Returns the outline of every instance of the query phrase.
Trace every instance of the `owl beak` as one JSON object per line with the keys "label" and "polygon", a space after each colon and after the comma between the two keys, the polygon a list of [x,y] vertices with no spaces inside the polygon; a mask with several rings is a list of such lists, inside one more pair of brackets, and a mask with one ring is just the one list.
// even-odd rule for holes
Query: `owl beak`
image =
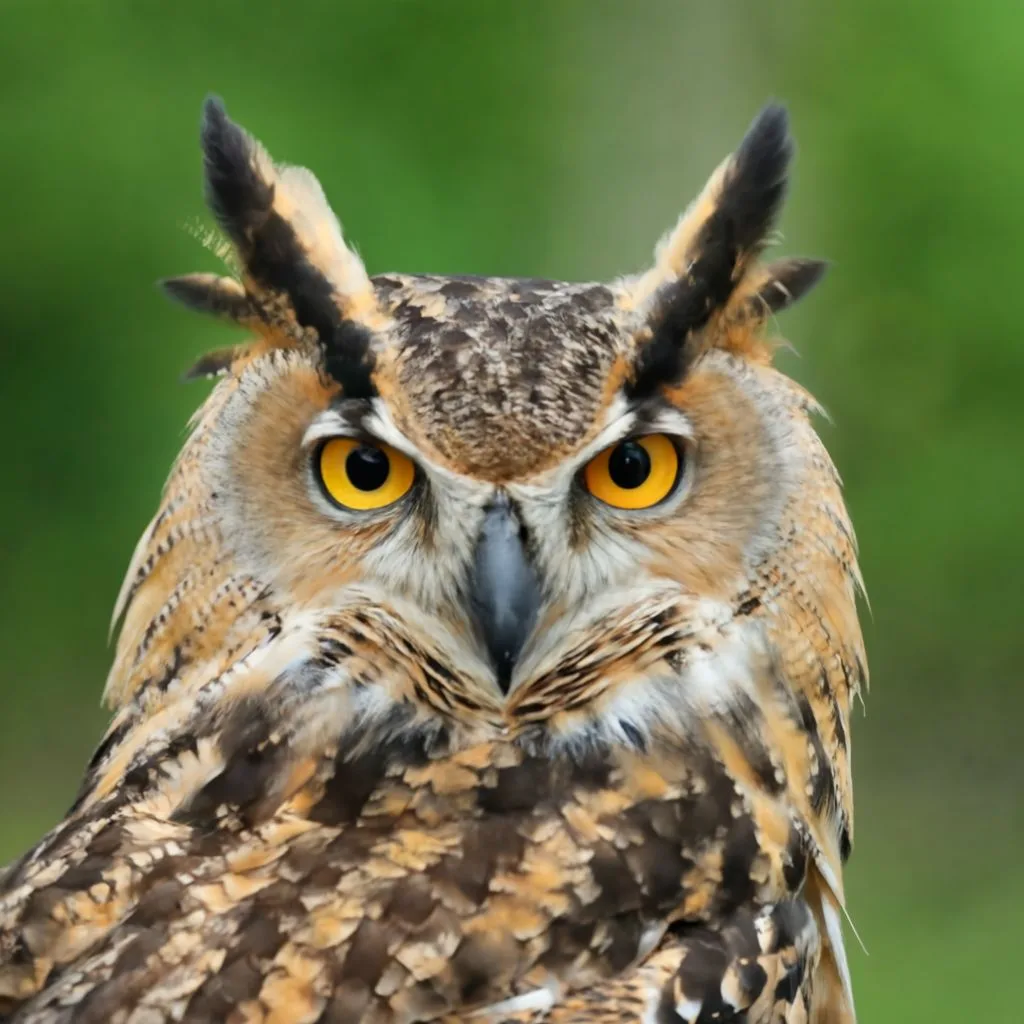
{"label": "owl beak", "polygon": [[521,523],[507,496],[499,495],[487,509],[476,547],[470,597],[472,614],[489,655],[501,690],[507,694],[515,664],[536,621],[540,602],[540,587],[525,547]]}

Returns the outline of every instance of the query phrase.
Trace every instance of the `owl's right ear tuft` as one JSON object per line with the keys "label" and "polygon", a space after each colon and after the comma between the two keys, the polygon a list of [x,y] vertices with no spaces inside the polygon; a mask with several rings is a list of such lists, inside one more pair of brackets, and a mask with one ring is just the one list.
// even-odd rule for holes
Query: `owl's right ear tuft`
{"label": "owl's right ear tuft", "polygon": [[251,346],[231,346],[206,353],[194,362],[182,375],[182,380],[189,381],[200,379],[210,379],[226,375],[238,361],[249,352]]}
{"label": "owl's right ear tuft", "polygon": [[255,326],[259,319],[258,313],[241,283],[232,278],[206,273],[195,273],[161,280],[159,284],[164,293],[177,302],[194,311],[210,314],[241,325]]}
{"label": "owl's right ear tuft", "polygon": [[221,227],[243,252],[252,248],[255,235],[265,223],[272,209],[274,197],[274,172],[270,160],[256,141],[228,117],[222,101],[216,97],[208,97],[203,106],[200,135],[203,154],[207,202]]}
{"label": "owl's right ear tuft", "polygon": [[374,396],[372,334],[385,323],[371,282],[359,257],[346,244],[338,223],[315,176],[305,168],[277,166],[255,139],[230,119],[220,99],[210,97],[204,105],[200,132],[208,205],[237,252],[242,273],[241,283],[208,275],[190,275],[165,282],[164,288],[184,305],[254,327],[268,344],[299,345],[315,340],[323,352],[325,371],[340,383],[346,396],[364,398]]}

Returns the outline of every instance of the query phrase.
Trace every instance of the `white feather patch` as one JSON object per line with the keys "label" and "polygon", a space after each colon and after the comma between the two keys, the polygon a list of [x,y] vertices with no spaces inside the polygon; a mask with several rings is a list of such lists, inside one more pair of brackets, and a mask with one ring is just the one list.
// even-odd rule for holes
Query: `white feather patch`
{"label": "white feather patch", "polygon": [[848,1006],[853,1020],[856,1018],[851,979],[842,931],[841,919],[837,905],[830,894],[825,894],[822,900],[822,915],[832,952],[838,968]]}
{"label": "white feather patch", "polygon": [[532,1011],[546,1012],[554,1006],[557,994],[557,986],[552,985],[536,989],[478,1010],[467,1016],[474,1018],[500,1016],[521,1012]]}

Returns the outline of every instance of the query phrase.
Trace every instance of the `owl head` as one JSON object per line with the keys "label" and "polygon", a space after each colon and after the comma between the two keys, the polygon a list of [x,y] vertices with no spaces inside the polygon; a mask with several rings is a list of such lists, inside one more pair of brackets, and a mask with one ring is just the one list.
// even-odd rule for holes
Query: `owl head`
{"label": "owl head", "polygon": [[94,762],[104,790],[145,751],[175,735],[212,735],[209,724],[270,718],[296,748],[307,749],[357,729],[370,738],[410,732],[442,745],[493,734],[578,748],[602,742],[644,748],[660,738],[688,737],[726,719],[759,729],[768,714],[799,731],[802,758],[812,724],[823,783],[813,795],[836,848],[849,848],[848,715],[865,672],[854,600],[859,580],[853,537],[833,465],[810,423],[816,405],[804,390],[773,368],[766,325],[819,281],[821,262],[759,260],[783,200],[792,148],[784,110],[768,106],[659,246],[650,269],[606,283],[392,274],[371,277],[346,241],[315,177],[305,169],[279,165],[213,101],[207,102],[201,130],[208,201],[230,244],[237,276],[192,275],[166,281],[168,292],[187,306],[245,327],[251,339],[200,359],[193,374],[219,377],[171,474],[158,512],[138,545],[114,613],[123,624],[106,694],[118,714]]}

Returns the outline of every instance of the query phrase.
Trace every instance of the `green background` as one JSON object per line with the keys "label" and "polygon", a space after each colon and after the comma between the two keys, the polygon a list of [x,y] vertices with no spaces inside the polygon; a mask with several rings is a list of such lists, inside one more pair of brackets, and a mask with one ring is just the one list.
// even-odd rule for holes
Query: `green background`
{"label": "green background", "polygon": [[193,356],[235,339],[231,331],[166,304],[152,284],[158,277],[217,265],[180,226],[203,214],[196,126],[201,98],[211,90],[281,159],[314,167],[371,270],[454,271],[597,279],[644,267],[654,243],[769,97],[789,103],[800,149],[781,251],[830,257],[834,266],[824,285],[781,324],[801,354],[784,365],[820,397],[833,418],[820,426],[845,478],[873,608],[865,617],[873,686],[853,731],[858,827],[849,876],[850,909],[870,955],[849,944],[862,1021],[1024,1020],[1017,988],[1024,933],[1021,580],[1024,427],[1021,250],[1024,227],[1024,142],[1022,138],[1024,4],[790,0],[767,4],[652,2],[184,2],[3,2],[0,8],[0,271],[3,329],[0,405],[4,443],[0,548],[0,862],[19,853],[60,816],[106,719],[98,701],[109,658],[106,625],[122,573],[205,386],[177,381]]}

